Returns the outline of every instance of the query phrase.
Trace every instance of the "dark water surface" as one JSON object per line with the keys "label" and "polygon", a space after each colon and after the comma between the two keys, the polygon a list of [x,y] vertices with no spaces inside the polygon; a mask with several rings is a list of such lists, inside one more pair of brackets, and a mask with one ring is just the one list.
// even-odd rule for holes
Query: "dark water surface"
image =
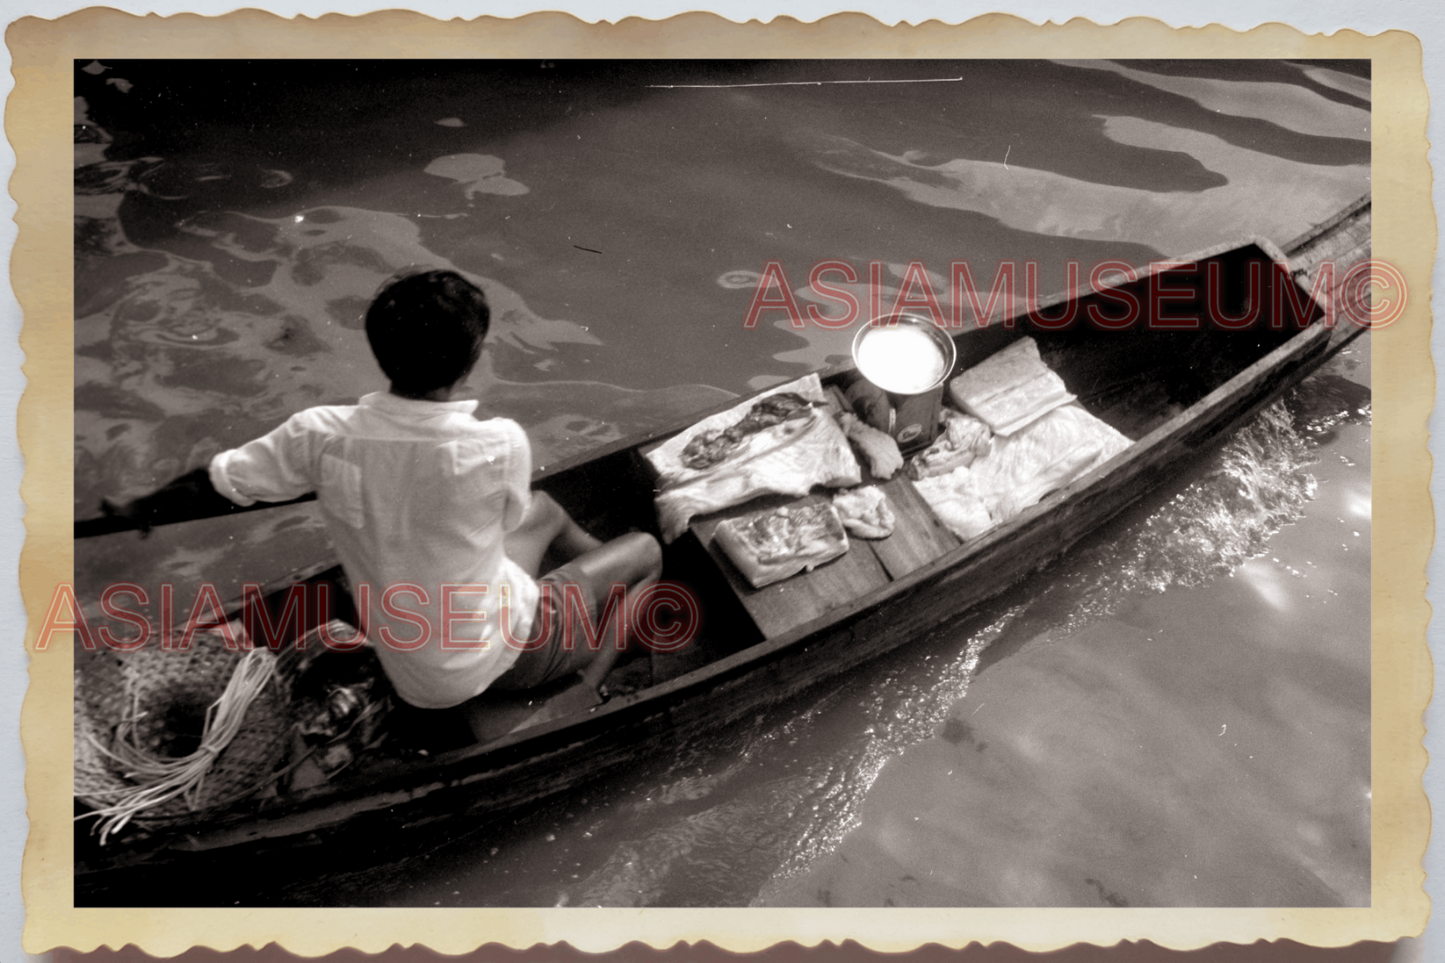
{"label": "dark water surface", "polygon": [[[470,382],[485,409],[524,424],[540,465],[826,364],[846,353],[850,332],[794,328],[776,311],[750,330],[742,325],[764,264],[779,261],[806,305],[808,268],[820,261],[881,262],[894,289],[912,260],[941,276],[962,259],[986,282],[999,261],[1038,261],[1044,293],[1064,286],[1066,260],[1146,262],[1254,233],[1283,243],[1369,189],[1369,81],[1354,68],[1255,62],[821,62],[764,64],[279,64],[108,63],[77,72],[76,315],[76,515],[91,516],[101,496],[136,495],[314,404],[343,403],[384,386],[358,325],[367,300],[389,274],[412,265],[454,266],[484,283],[496,317],[487,362]],[[1369,349],[1360,342],[1285,400],[1064,559],[953,626],[728,731],[502,825],[452,827],[381,868],[310,856],[291,879],[241,901],[390,905],[1358,905],[1369,903]],[[304,507],[78,543],[76,581],[83,601],[114,580],[175,584],[180,599],[208,580],[226,596],[327,555],[319,517]],[[794,84],[872,78],[930,83]]]}

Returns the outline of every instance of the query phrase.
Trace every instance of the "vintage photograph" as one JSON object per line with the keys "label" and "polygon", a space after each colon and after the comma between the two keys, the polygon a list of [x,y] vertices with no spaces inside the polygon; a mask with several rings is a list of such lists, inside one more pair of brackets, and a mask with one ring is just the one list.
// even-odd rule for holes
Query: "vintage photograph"
{"label": "vintage photograph", "polygon": [[74,906],[86,907],[1371,907],[1371,334],[1401,317],[1404,277],[1372,254],[1370,60],[79,60],[74,65],[74,572],[38,632],[74,649]]}

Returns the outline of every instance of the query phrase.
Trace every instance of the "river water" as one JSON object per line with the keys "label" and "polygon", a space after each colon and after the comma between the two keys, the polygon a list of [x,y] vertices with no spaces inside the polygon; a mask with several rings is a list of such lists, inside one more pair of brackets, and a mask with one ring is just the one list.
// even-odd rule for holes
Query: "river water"
{"label": "river water", "polygon": [[[456,267],[484,283],[495,314],[490,350],[469,384],[486,411],[520,420],[542,465],[843,357],[852,331],[792,325],[780,310],[745,325],[761,277],[775,261],[803,306],[838,311],[806,285],[813,264],[840,260],[898,290],[912,261],[936,277],[964,259],[985,285],[1000,261],[1037,262],[1042,292],[1064,288],[1067,261],[1143,263],[1254,234],[1284,243],[1369,190],[1369,79],[1359,64],[1259,62],[332,63],[118,62],[76,64],[76,516],[92,516],[100,498],[138,495],[313,404],[344,403],[384,385],[358,326],[368,298],[394,271],[415,265]],[[1369,905],[1370,378],[1369,343],[1363,338],[1276,406],[1058,562],[952,626],[716,736],[500,825],[456,827],[386,866],[316,861],[237,900],[335,905],[1171,905]],[[172,583],[183,600],[209,581],[224,598],[328,554],[316,512],[301,507],[77,543],[76,589],[91,604],[109,582]]]}

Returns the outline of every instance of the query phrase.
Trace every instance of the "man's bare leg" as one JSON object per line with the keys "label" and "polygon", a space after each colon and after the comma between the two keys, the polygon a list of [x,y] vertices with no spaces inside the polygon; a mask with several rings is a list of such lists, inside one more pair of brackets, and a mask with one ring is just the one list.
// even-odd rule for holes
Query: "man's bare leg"
{"label": "man's bare leg", "polygon": [[[630,603],[635,594],[660,579],[662,568],[661,550],[656,540],[645,533],[630,533],[600,546],[572,561],[571,570],[588,583],[594,593],[604,599],[612,585],[620,583],[626,586],[625,600]],[[621,656],[622,646],[605,645],[594,651],[583,645],[572,650],[574,670],[582,673],[581,683],[547,700],[545,706],[524,724],[532,725],[586,711],[602,702],[601,684]],[[631,633],[629,603],[615,616],[623,620],[622,639],[630,641]],[[474,718],[473,731],[481,732]]]}
{"label": "man's bare leg", "polygon": [[521,526],[506,535],[505,550],[508,557],[535,579],[540,574],[544,558],[550,552],[560,565],[603,547],[604,543],[584,531],[557,502],[544,492],[533,492],[530,505]]}
{"label": "man's bare leg", "polygon": [[[630,603],[640,591],[660,578],[662,571],[662,559],[660,547],[655,539],[645,533],[630,533],[606,543],[571,562],[573,569],[580,568],[589,582],[596,588],[619,583],[625,584],[627,605],[618,617],[630,619]],[[614,646],[602,648],[583,672],[583,682],[588,689],[596,691],[621,654],[621,649]],[[624,620],[623,637],[630,641],[632,626]]]}

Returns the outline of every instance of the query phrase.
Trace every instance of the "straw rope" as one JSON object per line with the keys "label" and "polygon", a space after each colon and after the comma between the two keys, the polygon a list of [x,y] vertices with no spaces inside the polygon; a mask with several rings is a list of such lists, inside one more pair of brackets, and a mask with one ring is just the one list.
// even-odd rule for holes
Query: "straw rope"
{"label": "straw rope", "polygon": [[139,815],[180,797],[191,811],[196,809],[205,781],[215,761],[240,730],[248,709],[275,675],[275,662],[265,650],[253,650],[240,660],[220,697],[207,708],[200,746],[191,754],[178,758],[160,757],[136,744],[137,725],[146,714],[134,696],[118,725],[112,749],[104,746],[90,733],[85,734],[95,748],[121,766],[126,777],[139,785],[107,790],[92,790],[93,795],[120,796],[114,803],[75,818],[97,817],[101,844]]}

